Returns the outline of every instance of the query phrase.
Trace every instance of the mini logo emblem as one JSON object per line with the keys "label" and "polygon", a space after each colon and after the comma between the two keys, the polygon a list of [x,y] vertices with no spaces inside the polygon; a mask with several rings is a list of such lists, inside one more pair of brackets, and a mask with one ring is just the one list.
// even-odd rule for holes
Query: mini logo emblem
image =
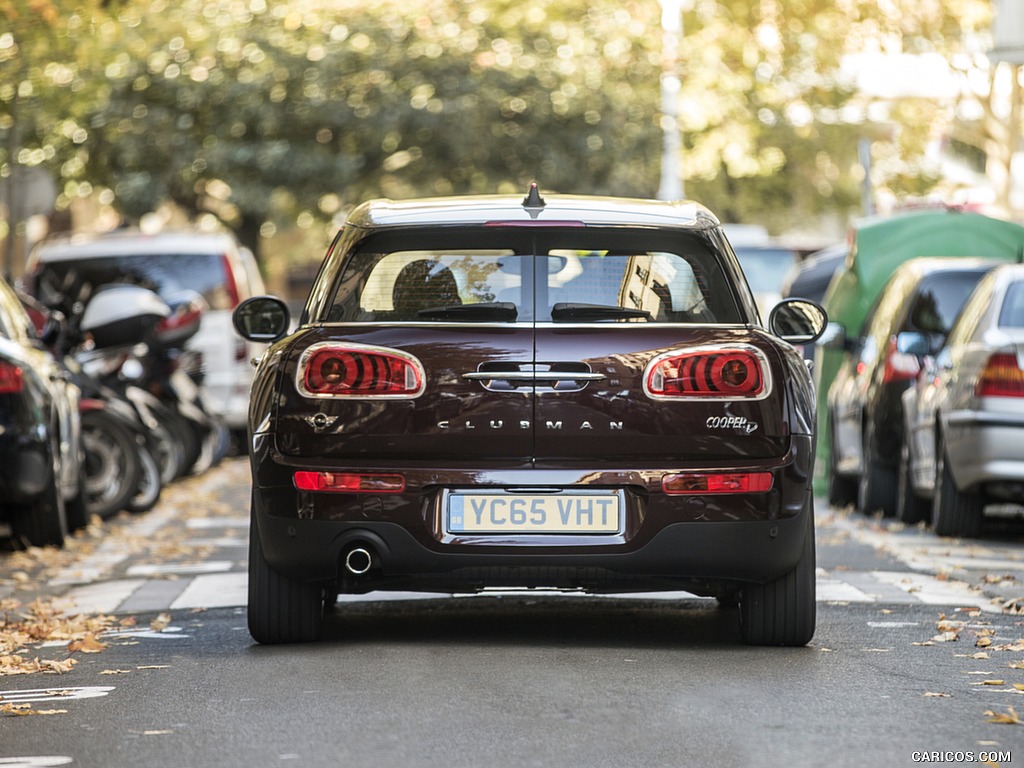
{"label": "mini logo emblem", "polygon": [[304,419],[315,431],[320,432],[328,428],[337,420],[338,416],[329,416],[321,412],[319,412],[311,416],[304,417]]}
{"label": "mini logo emblem", "polygon": [[758,423],[750,421],[745,417],[725,416],[712,416],[707,419],[706,426],[710,429],[729,429],[742,431],[749,434],[757,430],[759,427]]}

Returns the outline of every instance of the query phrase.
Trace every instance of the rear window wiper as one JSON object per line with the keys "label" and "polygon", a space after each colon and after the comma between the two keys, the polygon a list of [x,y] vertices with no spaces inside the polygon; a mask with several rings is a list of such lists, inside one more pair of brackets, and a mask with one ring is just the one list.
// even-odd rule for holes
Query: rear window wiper
{"label": "rear window wiper", "polygon": [[510,322],[516,320],[518,313],[517,306],[511,302],[483,302],[481,303],[451,305],[427,308],[417,311],[417,316],[423,318],[438,319],[495,321]]}
{"label": "rear window wiper", "polygon": [[551,315],[553,321],[572,320],[589,320],[593,321],[611,319],[625,319],[642,318],[652,322],[653,318],[650,313],[644,310],[626,308],[617,306],[581,303],[558,302],[552,306]]}

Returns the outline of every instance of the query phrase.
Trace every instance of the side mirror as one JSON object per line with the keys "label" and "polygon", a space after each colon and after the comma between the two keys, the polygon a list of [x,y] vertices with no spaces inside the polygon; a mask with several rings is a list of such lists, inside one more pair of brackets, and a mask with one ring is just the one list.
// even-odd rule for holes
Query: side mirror
{"label": "side mirror", "polygon": [[231,316],[236,331],[241,337],[254,342],[269,343],[284,337],[288,332],[290,320],[290,312],[286,303],[277,297],[269,296],[256,296],[245,300],[238,305]]}
{"label": "side mirror", "polygon": [[793,298],[781,301],[771,311],[768,324],[772,333],[791,344],[810,344],[819,338],[827,327],[827,314],[821,306],[809,300]]}
{"label": "side mirror", "polygon": [[933,343],[928,334],[910,331],[899,332],[896,338],[896,348],[899,353],[913,355],[919,358],[932,354],[933,350]]}

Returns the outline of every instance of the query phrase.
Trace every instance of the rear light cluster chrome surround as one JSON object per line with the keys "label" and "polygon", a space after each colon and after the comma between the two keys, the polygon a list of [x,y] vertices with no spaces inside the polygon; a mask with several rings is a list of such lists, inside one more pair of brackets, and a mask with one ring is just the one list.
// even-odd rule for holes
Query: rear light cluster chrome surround
{"label": "rear light cluster chrome surround", "polygon": [[662,479],[662,490],[668,495],[687,495],[765,493],[773,489],[774,481],[772,473],[765,471],[758,472],[700,473],[675,473],[665,475]]}
{"label": "rear light cluster chrome surround", "polygon": [[677,401],[696,400],[761,400],[769,396],[772,390],[771,370],[766,357],[760,349],[749,345],[737,344],[699,347],[675,350],[658,355],[649,362],[643,374],[643,388],[646,395],[652,399]]}
{"label": "rear light cluster chrome surround", "polygon": [[975,386],[975,396],[980,397],[1024,397],[1024,375],[1016,355],[1011,353],[998,353],[991,355]]}
{"label": "rear light cluster chrome surround", "polygon": [[421,396],[425,387],[425,371],[421,362],[414,356],[399,350],[368,345],[340,342],[320,342],[309,347],[301,356],[296,373],[296,388],[303,396],[313,398],[378,399],[411,399]]}
{"label": "rear light cluster chrome surround", "polygon": [[293,483],[296,489],[303,491],[342,493],[401,493],[405,487],[404,477],[398,474],[364,473],[313,471],[296,471],[293,476]]}

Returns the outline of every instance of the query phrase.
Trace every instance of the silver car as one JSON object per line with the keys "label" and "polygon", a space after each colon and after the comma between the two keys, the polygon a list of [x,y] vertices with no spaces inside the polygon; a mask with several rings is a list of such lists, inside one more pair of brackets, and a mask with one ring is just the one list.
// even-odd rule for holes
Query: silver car
{"label": "silver car", "polygon": [[985,504],[1019,502],[1024,496],[1024,264],[998,266],[978,283],[950,332],[945,345],[914,387],[903,394],[907,441],[901,468],[900,505],[919,505],[931,499],[931,517],[935,531],[942,536],[975,537],[980,531]]}

